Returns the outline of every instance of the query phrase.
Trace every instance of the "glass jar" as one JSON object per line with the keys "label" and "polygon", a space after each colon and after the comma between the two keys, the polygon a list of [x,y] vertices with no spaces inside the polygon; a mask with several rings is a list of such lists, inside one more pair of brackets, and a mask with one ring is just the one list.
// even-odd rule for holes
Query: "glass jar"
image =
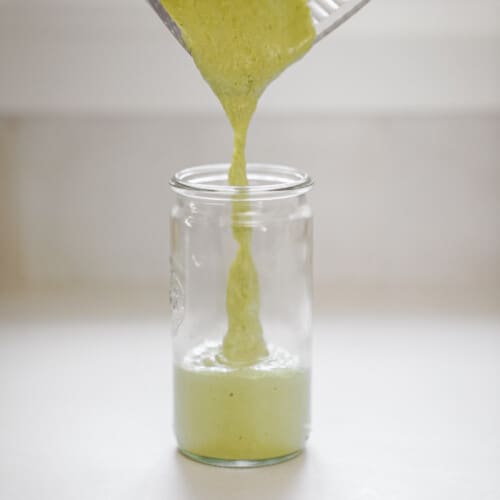
{"label": "glass jar", "polygon": [[170,183],[177,199],[171,214],[170,300],[172,311],[174,366],[174,401],[175,431],[179,448],[187,457],[214,465],[245,467],[275,463],[297,456],[304,447],[310,428],[310,375],[312,284],[312,213],[306,196],[313,184],[309,176],[289,167],[252,164],[247,167],[249,187],[232,187],[227,184],[228,165],[214,165],[188,168],[174,175]]}

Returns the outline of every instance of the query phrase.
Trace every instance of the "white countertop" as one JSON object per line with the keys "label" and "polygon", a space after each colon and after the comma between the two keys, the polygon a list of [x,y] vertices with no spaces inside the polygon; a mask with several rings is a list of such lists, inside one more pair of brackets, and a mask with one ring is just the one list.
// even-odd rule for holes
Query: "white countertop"
{"label": "white countertop", "polygon": [[71,500],[242,499],[431,500],[500,500],[500,317],[397,317],[321,316],[316,319],[313,385],[313,431],[305,454],[285,464],[252,470],[235,470],[215,468],[192,462],[176,452],[172,428],[171,387],[168,326],[164,318],[153,319],[77,316],[57,317],[52,314],[26,316],[3,310],[0,322],[0,500]]}

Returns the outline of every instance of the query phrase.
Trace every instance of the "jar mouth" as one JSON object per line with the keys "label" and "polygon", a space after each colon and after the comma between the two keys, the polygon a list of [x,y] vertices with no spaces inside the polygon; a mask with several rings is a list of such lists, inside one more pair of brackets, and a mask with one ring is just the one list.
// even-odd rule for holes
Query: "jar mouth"
{"label": "jar mouth", "polygon": [[228,180],[229,164],[219,164],[189,167],[178,172],[171,178],[170,184],[174,191],[188,196],[227,197],[239,196],[244,198],[296,196],[311,189],[313,182],[309,175],[294,168],[286,166],[252,163],[247,165],[247,177],[249,182],[249,186],[230,186]]}

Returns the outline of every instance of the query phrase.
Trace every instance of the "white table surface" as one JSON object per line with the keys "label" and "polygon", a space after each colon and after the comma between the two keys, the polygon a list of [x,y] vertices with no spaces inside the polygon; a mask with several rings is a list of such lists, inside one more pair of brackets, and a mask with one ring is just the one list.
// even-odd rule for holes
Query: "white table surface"
{"label": "white table surface", "polygon": [[287,463],[255,470],[232,470],[211,467],[192,462],[176,452],[172,429],[171,386],[168,327],[164,319],[56,317],[52,314],[29,316],[4,312],[0,325],[0,500],[64,500],[269,499],[404,500],[409,499],[500,500],[500,317],[391,317],[321,316],[316,319],[313,388],[313,431],[305,454]]}

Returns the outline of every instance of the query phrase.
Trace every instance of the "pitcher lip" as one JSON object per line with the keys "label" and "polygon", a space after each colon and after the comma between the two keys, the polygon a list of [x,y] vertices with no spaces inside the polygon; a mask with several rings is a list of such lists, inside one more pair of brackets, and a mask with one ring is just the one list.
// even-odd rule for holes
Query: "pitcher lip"
{"label": "pitcher lip", "polygon": [[249,163],[247,167],[248,186],[232,186],[228,184],[228,178],[229,164],[219,164],[195,166],[186,168],[174,174],[170,181],[170,185],[175,192],[186,195],[214,195],[224,197],[237,195],[250,198],[261,195],[294,196],[309,191],[313,185],[313,181],[309,175],[297,169],[288,166],[257,163]]}

